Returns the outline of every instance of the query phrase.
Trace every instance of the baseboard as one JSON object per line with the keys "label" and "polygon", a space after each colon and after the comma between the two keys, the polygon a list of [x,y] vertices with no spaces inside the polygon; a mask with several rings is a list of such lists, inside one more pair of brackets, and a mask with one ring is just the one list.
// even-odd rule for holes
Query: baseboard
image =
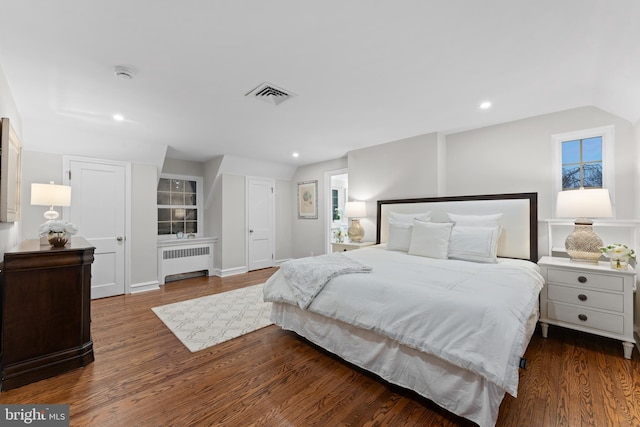
{"label": "baseboard", "polygon": [[129,293],[131,294],[153,290],[158,290],[159,288],[159,283],[156,279],[155,281],[144,282],[133,284],[130,287],[130,291]]}
{"label": "baseboard", "polygon": [[277,260],[275,262],[275,266],[279,267],[281,264],[287,261],[291,260],[291,258],[287,259],[285,259]]}
{"label": "baseboard", "polygon": [[214,275],[221,277],[226,277],[239,274],[247,273],[248,271],[247,267],[235,267],[237,268],[226,269],[224,270],[216,269],[216,274]]}

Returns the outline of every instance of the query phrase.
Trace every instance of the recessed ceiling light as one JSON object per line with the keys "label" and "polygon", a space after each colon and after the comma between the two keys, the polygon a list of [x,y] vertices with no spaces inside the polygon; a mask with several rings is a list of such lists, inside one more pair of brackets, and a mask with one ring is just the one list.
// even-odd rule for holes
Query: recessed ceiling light
{"label": "recessed ceiling light", "polygon": [[298,158],[299,157],[299,153],[298,152],[295,152],[291,155],[295,158]]}
{"label": "recessed ceiling light", "polygon": [[489,109],[491,107],[492,103],[488,101],[487,101],[480,103],[480,108],[484,110]]}
{"label": "recessed ceiling light", "polygon": [[113,117],[114,120],[119,121],[124,121],[124,116],[120,114],[114,114]]}

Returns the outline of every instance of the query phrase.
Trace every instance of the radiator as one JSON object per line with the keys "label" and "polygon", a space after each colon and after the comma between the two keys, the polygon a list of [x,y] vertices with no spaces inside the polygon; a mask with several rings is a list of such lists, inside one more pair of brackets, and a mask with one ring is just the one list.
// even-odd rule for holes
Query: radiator
{"label": "radiator", "polygon": [[173,241],[169,243],[158,244],[158,280],[160,284],[164,284],[169,276],[198,272],[204,272],[209,276],[213,275],[214,271],[213,260],[213,243],[209,242],[178,242]]}

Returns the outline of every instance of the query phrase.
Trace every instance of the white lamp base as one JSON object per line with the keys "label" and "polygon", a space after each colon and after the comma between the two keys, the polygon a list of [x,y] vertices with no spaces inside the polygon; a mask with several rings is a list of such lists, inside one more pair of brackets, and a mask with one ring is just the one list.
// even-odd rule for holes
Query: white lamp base
{"label": "white lamp base", "polygon": [[361,242],[364,236],[364,230],[359,221],[360,220],[355,218],[351,220],[351,225],[348,230],[348,236],[351,242],[355,242],[357,243]]}
{"label": "white lamp base", "polygon": [[593,230],[592,221],[582,218],[576,220],[573,232],[566,238],[565,244],[565,248],[571,260],[575,262],[592,263],[597,263],[603,254],[600,249],[603,245],[603,241]]}

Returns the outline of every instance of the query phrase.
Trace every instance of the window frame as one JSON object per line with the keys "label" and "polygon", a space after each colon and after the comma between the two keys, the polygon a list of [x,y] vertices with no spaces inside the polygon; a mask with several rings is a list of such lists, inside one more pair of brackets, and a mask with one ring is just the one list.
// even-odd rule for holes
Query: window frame
{"label": "window frame", "polygon": [[[176,174],[170,174],[162,173],[158,180],[158,184],[160,179],[174,179],[190,181],[195,181],[196,185],[196,205],[160,205],[156,203],[156,210],[164,207],[173,208],[177,206],[192,209],[196,209],[196,213],[197,217],[196,221],[198,232],[193,234],[197,237],[202,237],[203,235],[202,227],[203,223],[202,219],[203,211],[202,207],[203,189],[203,178],[196,176]],[[176,234],[157,234],[158,241],[162,241],[176,239]],[[156,222],[156,233],[158,226],[159,220],[157,217]],[[158,196],[158,190],[156,186],[156,201]],[[185,233],[185,239],[187,233]]]}
{"label": "window frame", "polygon": [[614,201],[615,189],[615,165],[614,161],[615,145],[615,129],[613,125],[606,126],[556,134],[551,137],[553,158],[553,177],[552,217],[555,217],[557,198],[557,194],[563,190],[562,181],[562,143],[564,142],[595,137],[602,137],[602,188],[609,190],[615,217],[615,205]]}

